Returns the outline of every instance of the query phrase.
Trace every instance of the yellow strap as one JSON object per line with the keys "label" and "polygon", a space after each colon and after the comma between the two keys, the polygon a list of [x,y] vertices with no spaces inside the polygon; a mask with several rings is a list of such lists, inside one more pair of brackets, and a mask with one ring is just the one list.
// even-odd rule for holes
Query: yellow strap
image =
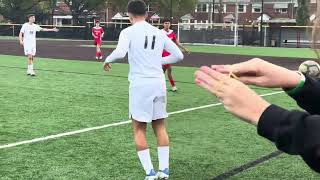
{"label": "yellow strap", "polygon": [[233,73],[232,69],[229,73],[229,78],[240,79]]}

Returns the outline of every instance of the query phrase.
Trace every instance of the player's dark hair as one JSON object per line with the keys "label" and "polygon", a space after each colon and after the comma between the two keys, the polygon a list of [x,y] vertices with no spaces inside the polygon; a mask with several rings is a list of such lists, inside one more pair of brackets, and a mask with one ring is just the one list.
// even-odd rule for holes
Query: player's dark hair
{"label": "player's dark hair", "polygon": [[162,21],[162,23],[167,23],[167,22],[171,23],[171,19],[169,18],[164,18]]}
{"label": "player's dark hair", "polygon": [[27,17],[28,20],[29,18],[35,16],[35,14],[29,14],[25,17]]}
{"label": "player's dark hair", "polygon": [[130,14],[137,16],[142,16],[146,14],[147,8],[147,7],[144,1],[142,0],[132,0],[130,1],[129,2],[127,8],[128,13],[132,13]]}

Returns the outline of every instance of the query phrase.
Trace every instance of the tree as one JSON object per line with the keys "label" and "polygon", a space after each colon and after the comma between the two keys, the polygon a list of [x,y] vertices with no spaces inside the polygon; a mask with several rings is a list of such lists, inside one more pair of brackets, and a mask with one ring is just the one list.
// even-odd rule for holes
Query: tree
{"label": "tree", "polygon": [[172,16],[175,17],[180,17],[184,15],[193,11],[196,5],[197,0],[159,0],[160,10],[160,12],[161,16],[170,17],[171,12],[172,10]]}
{"label": "tree", "polygon": [[221,23],[223,22],[223,18],[222,15],[224,10],[223,7],[223,1],[221,0],[219,0],[219,7],[218,11],[219,15],[218,18],[218,22]]}
{"label": "tree", "polygon": [[69,7],[71,11],[71,13],[73,17],[73,24],[76,25],[80,24],[80,20],[79,22],[81,16],[85,17],[89,14],[94,12],[97,11],[104,9],[106,5],[106,0],[63,0]]}
{"label": "tree", "polygon": [[127,0],[107,0],[108,5],[112,6],[112,8],[114,11],[121,12],[126,12],[126,8],[129,1]]}
{"label": "tree", "polygon": [[49,24],[53,24],[53,18],[55,10],[57,6],[57,0],[44,0],[44,1],[40,3],[41,8],[45,14],[46,15],[49,17],[51,17],[47,19],[49,19]]}
{"label": "tree", "polygon": [[297,15],[296,20],[297,18],[297,25],[304,26],[308,24],[309,20],[309,16],[308,1],[304,0],[298,0],[298,4]]}
{"label": "tree", "polygon": [[37,14],[35,15],[43,14],[42,8],[38,5],[42,2],[46,0],[1,0],[0,7],[0,13],[4,18],[9,20],[13,22],[14,23],[22,23],[26,21],[26,15],[32,13]]}

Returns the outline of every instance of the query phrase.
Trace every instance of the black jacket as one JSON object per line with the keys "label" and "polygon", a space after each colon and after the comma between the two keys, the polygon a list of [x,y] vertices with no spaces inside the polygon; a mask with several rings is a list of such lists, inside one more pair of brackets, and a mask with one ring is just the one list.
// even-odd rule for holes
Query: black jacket
{"label": "black jacket", "polygon": [[270,140],[275,143],[278,149],[292,155],[300,155],[309,166],[315,171],[320,173],[320,81],[306,76],[306,81],[304,87],[298,92],[294,94],[288,94],[296,101],[299,106],[308,112],[294,111],[290,111],[274,105],[269,106],[262,115],[258,124],[258,134]]}

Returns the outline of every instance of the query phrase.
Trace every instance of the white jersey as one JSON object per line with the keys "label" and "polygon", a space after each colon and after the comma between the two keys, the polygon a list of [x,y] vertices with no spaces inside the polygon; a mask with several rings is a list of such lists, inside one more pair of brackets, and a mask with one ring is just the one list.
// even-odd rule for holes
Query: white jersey
{"label": "white jersey", "polygon": [[[157,28],[144,21],[135,24],[123,30],[120,34],[119,41],[116,49],[107,58],[105,62],[110,63],[123,58],[128,52],[128,58],[130,66],[129,79],[130,82],[134,81],[134,79],[145,78],[164,78],[164,74],[162,68],[162,64],[171,64],[183,59],[183,55],[179,48],[160,30]],[[163,58],[162,55],[164,49],[172,55]]]}
{"label": "white jersey", "polygon": [[36,32],[41,31],[42,29],[41,27],[35,24],[25,23],[22,27],[20,31],[20,33],[23,33],[23,37],[24,45],[25,49],[29,49],[36,48]]}

